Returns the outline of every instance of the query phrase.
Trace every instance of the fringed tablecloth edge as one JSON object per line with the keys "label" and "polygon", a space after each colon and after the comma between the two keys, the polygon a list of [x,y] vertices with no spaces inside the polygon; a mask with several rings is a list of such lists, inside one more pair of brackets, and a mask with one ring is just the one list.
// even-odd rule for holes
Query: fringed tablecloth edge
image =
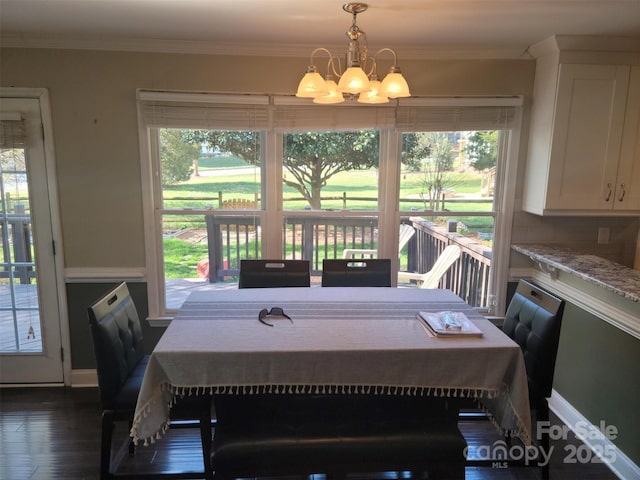
{"label": "fringed tablecloth edge", "polygon": [[397,395],[472,398],[488,397],[493,398],[499,394],[501,390],[476,387],[407,386],[323,384],[304,385],[298,384],[268,384],[266,385],[222,385],[200,386],[183,386],[169,385],[168,389],[175,398],[189,395],[214,394],[228,395],[277,394],[340,394]]}
{"label": "fringed tablecloth edge", "polygon": [[[526,445],[530,444],[530,435],[525,424],[515,410],[507,392],[503,389],[489,389],[481,387],[406,386],[321,384],[315,385],[270,384],[266,385],[217,385],[203,386],[171,385],[164,382],[162,389],[170,394],[169,408],[175,403],[176,399],[186,396],[197,395],[280,394],[331,394],[402,395],[454,398],[469,398],[474,399],[480,408],[487,411],[480,401],[484,398],[492,399],[498,397],[503,397],[509,404],[510,409],[514,414],[517,424],[515,428],[506,430],[492,418],[490,419],[498,429],[507,435],[519,437]],[[170,425],[168,417],[161,425],[160,430],[150,436],[139,438],[138,431],[143,417],[147,416],[151,410],[151,400],[142,407],[142,414],[138,414],[134,419],[130,435],[136,445],[142,439],[144,447],[152,444],[163,436]]]}

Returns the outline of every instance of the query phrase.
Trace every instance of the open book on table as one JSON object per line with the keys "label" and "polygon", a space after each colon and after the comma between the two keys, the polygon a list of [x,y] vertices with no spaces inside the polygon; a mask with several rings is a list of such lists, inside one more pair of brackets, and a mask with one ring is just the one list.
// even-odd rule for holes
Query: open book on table
{"label": "open book on table", "polygon": [[438,312],[424,312],[422,311],[417,314],[418,319],[422,321],[433,334],[437,336],[483,336],[482,332],[474,323],[469,320],[463,312],[446,311]]}

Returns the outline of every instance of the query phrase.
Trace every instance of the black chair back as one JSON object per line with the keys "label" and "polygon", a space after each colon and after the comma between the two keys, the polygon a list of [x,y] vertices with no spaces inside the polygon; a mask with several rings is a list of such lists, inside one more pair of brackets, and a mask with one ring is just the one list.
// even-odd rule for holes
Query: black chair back
{"label": "black chair back", "polygon": [[323,259],[322,287],[391,287],[391,259]]}
{"label": "black chair back", "polygon": [[117,408],[112,404],[125,382],[131,375],[144,357],[142,329],[135,305],[130,295],[127,285],[123,282],[88,308],[88,313],[95,355],[101,401],[103,408]]}
{"label": "black chair back", "polygon": [[310,287],[310,265],[308,260],[292,260],[288,259],[280,260],[261,260],[241,260],[238,288],[245,288],[293,287]]}
{"label": "black chair back", "polygon": [[[102,412],[102,431],[100,461],[100,480],[118,478],[119,474],[112,472],[112,442],[114,430],[114,422],[127,420],[130,429],[139,393],[149,359],[144,353],[141,323],[134,303],[126,283],[122,283],[88,307],[88,314],[95,355]],[[178,472],[170,474],[174,479],[214,478],[209,459],[211,447],[211,398],[207,395],[190,395],[183,398],[177,397],[171,408],[171,415],[173,419],[187,420],[179,426],[199,428],[204,466],[204,472]],[[136,478],[157,478],[153,475],[135,474]],[[130,438],[129,453],[133,455],[135,448]],[[123,478],[133,478],[124,472]]]}
{"label": "black chair back", "polygon": [[553,379],[564,305],[564,301],[557,297],[522,279],[508,307],[502,329],[509,336],[520,345],[523,352],[528,380],[530,397],[532,400],[550,397],[553,383]]}

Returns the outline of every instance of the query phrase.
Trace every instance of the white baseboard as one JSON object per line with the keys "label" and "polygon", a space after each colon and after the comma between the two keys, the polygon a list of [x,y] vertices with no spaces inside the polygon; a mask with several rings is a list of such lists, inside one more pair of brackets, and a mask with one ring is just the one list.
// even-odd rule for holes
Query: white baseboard
{"label": "white baseboard", "polygon": [[73,369],[71,375],[71,387],[97,387],[98,385],[97,373],[95,369]]}
{"label": "white baseboard", "polygon": [[[582,441],[594,452],[606,452],[614,461],[605,463],[609,469],[622,480],[640,480],[640,468],[609,439],[604,435],[595,438],[583,438]],[[585,428],[590,432],[594,432],[600,428],[592,424],[564,398],[554,390],[552,396],[549,400],[549,407],[558,417],[562,422],[575,432],[576,426],[581,425],[584,432]],[[596,437],[596,435],[587,435],[587,437]]]}

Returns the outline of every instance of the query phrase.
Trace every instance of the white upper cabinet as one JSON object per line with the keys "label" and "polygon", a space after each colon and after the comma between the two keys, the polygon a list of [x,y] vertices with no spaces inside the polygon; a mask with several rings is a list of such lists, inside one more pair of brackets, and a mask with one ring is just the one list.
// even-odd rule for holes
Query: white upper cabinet
{"label": "white upper cabinet", "polygon": [[635,66],[631,70],[626,112],[625,117],[621,151],[616,186],[616,195],[613,208],[624,210],[640,210],[640,66]]}
{"label": "white upper cabinet", "polygon": [[[529,144],[523,194],[523,210],[540,215],[640,215],[640,66],[620,64],[578,63],[564,61],[560,52],[537,58]],[[580,54],[578,59],[583,60],[590,57]]]}

